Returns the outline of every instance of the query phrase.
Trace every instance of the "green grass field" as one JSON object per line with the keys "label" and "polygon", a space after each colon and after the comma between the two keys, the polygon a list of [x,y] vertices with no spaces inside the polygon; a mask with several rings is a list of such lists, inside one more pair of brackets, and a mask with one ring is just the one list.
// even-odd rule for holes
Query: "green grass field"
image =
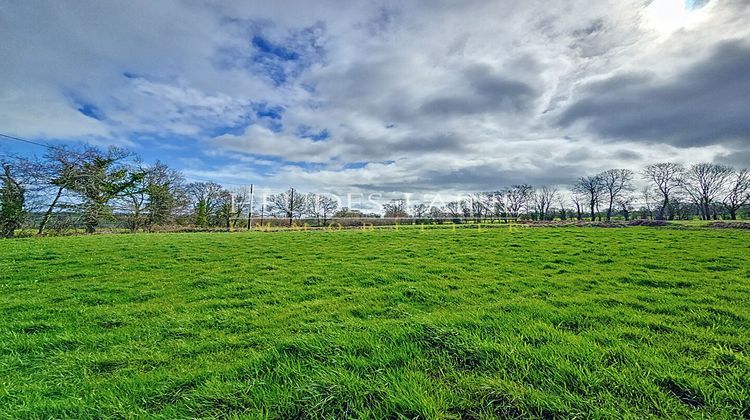
{"label": "green grass field", "polygon": [[110,235],[0,241],[0,417],[207,417],[220,416],[401,418],[586,417],[750,417],[750,232],[737,230],[650,228],[615,229],[571,228],[483,229],[409,229],[376,231]]}

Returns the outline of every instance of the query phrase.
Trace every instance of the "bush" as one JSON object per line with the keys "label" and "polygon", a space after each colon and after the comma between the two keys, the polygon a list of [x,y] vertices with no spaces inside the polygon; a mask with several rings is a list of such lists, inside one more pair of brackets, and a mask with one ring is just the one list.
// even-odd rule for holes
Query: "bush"
{"label": "bush", "polygon": [[637,219],[635,220],[631,220],[627,222],[628,227],[629,226],[666,226],[667,222],[663,220],[655,220],[641,219]]}
{"label": "bush", "polygon": [[750,229],[750,222],[713,222],[709,224],[708,223],[708,227],[715,228],[723,228],[746,229]]}

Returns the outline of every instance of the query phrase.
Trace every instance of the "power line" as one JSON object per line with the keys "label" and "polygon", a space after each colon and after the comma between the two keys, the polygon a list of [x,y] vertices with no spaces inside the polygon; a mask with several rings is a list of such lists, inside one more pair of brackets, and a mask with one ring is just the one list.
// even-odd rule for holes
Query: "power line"
{"label": "power line", "polygon": [[[6,134],[0,133],[0,137],[5,139],[12,140],[46,148],[52,150],[65,151],[64,148],[42,143]],[[217,182],[212,180],[198,178],[194,177],[189,177],[195,181],[208,182]],[[221,182],[224,184],[236,186],[242,186],[246,188],[247,184],[242,184],[227,182]],[[140,169],[131,164],[122,164],[131,169]],[[9,155],[5,155],[5,157],[20,159],[22,158]]]}
{"label": "power line", "polygon": [[2,137],[8,139],[26,143],[50,149],[57,150],[61,150],[61,148],[50,145],[37,142],[5,134],[1,133],[0,132],[0,137]]}

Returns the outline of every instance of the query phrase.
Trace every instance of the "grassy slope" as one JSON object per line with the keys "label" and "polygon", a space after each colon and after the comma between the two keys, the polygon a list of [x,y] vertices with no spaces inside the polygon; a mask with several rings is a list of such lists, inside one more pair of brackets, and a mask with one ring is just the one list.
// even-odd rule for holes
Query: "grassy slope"
{"label": "grassy slope", "polygon": [[278,417],[347,415],[374,418],[398,413],[410,417],[594,415],[675,415],[750,416],[750,232],[723,230],[540,228],[517,230],[427,230],[213,234],[129,235],[27,239],[0,242],[0,416],[82,417],[111,415],[214,416],[229,413]]}

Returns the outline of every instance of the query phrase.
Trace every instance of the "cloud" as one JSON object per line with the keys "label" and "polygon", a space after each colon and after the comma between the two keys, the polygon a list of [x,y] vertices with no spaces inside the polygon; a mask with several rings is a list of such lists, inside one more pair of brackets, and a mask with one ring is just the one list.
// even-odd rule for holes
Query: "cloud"
{"label": "cloud", "polygon": [[463,77],[459,86],[449,89],[439,97],[430,99],[419,107],[419,113],[435,114],[439,116],[466,115],[491,112],[519,112],[527,110],[538,95],[530,84],[511,79],[501,74],[495,74],[490,66],[479,64],[473,64],[463,71]]}
{"label": "cloud", "polygon": [[735,150],[718,156],[716,160],[720,163],[729,165],[741,168],[750,168],[750,149],[743,149],[741,150]]}
{"label": "cloud", "polygon": [[750,43],[743,40],[728,40],[715,45],[709,54],[687,67],[665,77],[651,72],[621,74],[583,85],[576,94],[576,100],[560,114],[559,124],[565,128],[579,121],[594,133],[609,139],[620,139],[669,144],[679,146],[697,146],[715,144],[731,141],[747,141],[750,136],[750,114],[747,107],[747,100],[750,96]]}
{"label": "cloud", "polygon": [[611,1],[561,0],[518,2],[471,0],[456,2],[438,0],[406,2],[320,1],[313,7],[302,1],[263,2],[190,0],[96,2],[55,5],[29,0],[0,6],[0,59],[13,65],[0,66],[0,127],[9,134],[50,142],[87,141],[128,144],[148,160],[161,159],[197,177],[280,189],[288,186],[332,192],[465,191],[493,190],[512,183],[563,184],[581,175],[613,167],[636,168],[658,160],[720,160],[747,163],[748,120],[747,109],[750,28],[745,25],[750,8],[744,0],[712,0],[691,6],[703,17],[688,25],[671,25],[669,33],[649,16],[649,6],[640,0]]}

